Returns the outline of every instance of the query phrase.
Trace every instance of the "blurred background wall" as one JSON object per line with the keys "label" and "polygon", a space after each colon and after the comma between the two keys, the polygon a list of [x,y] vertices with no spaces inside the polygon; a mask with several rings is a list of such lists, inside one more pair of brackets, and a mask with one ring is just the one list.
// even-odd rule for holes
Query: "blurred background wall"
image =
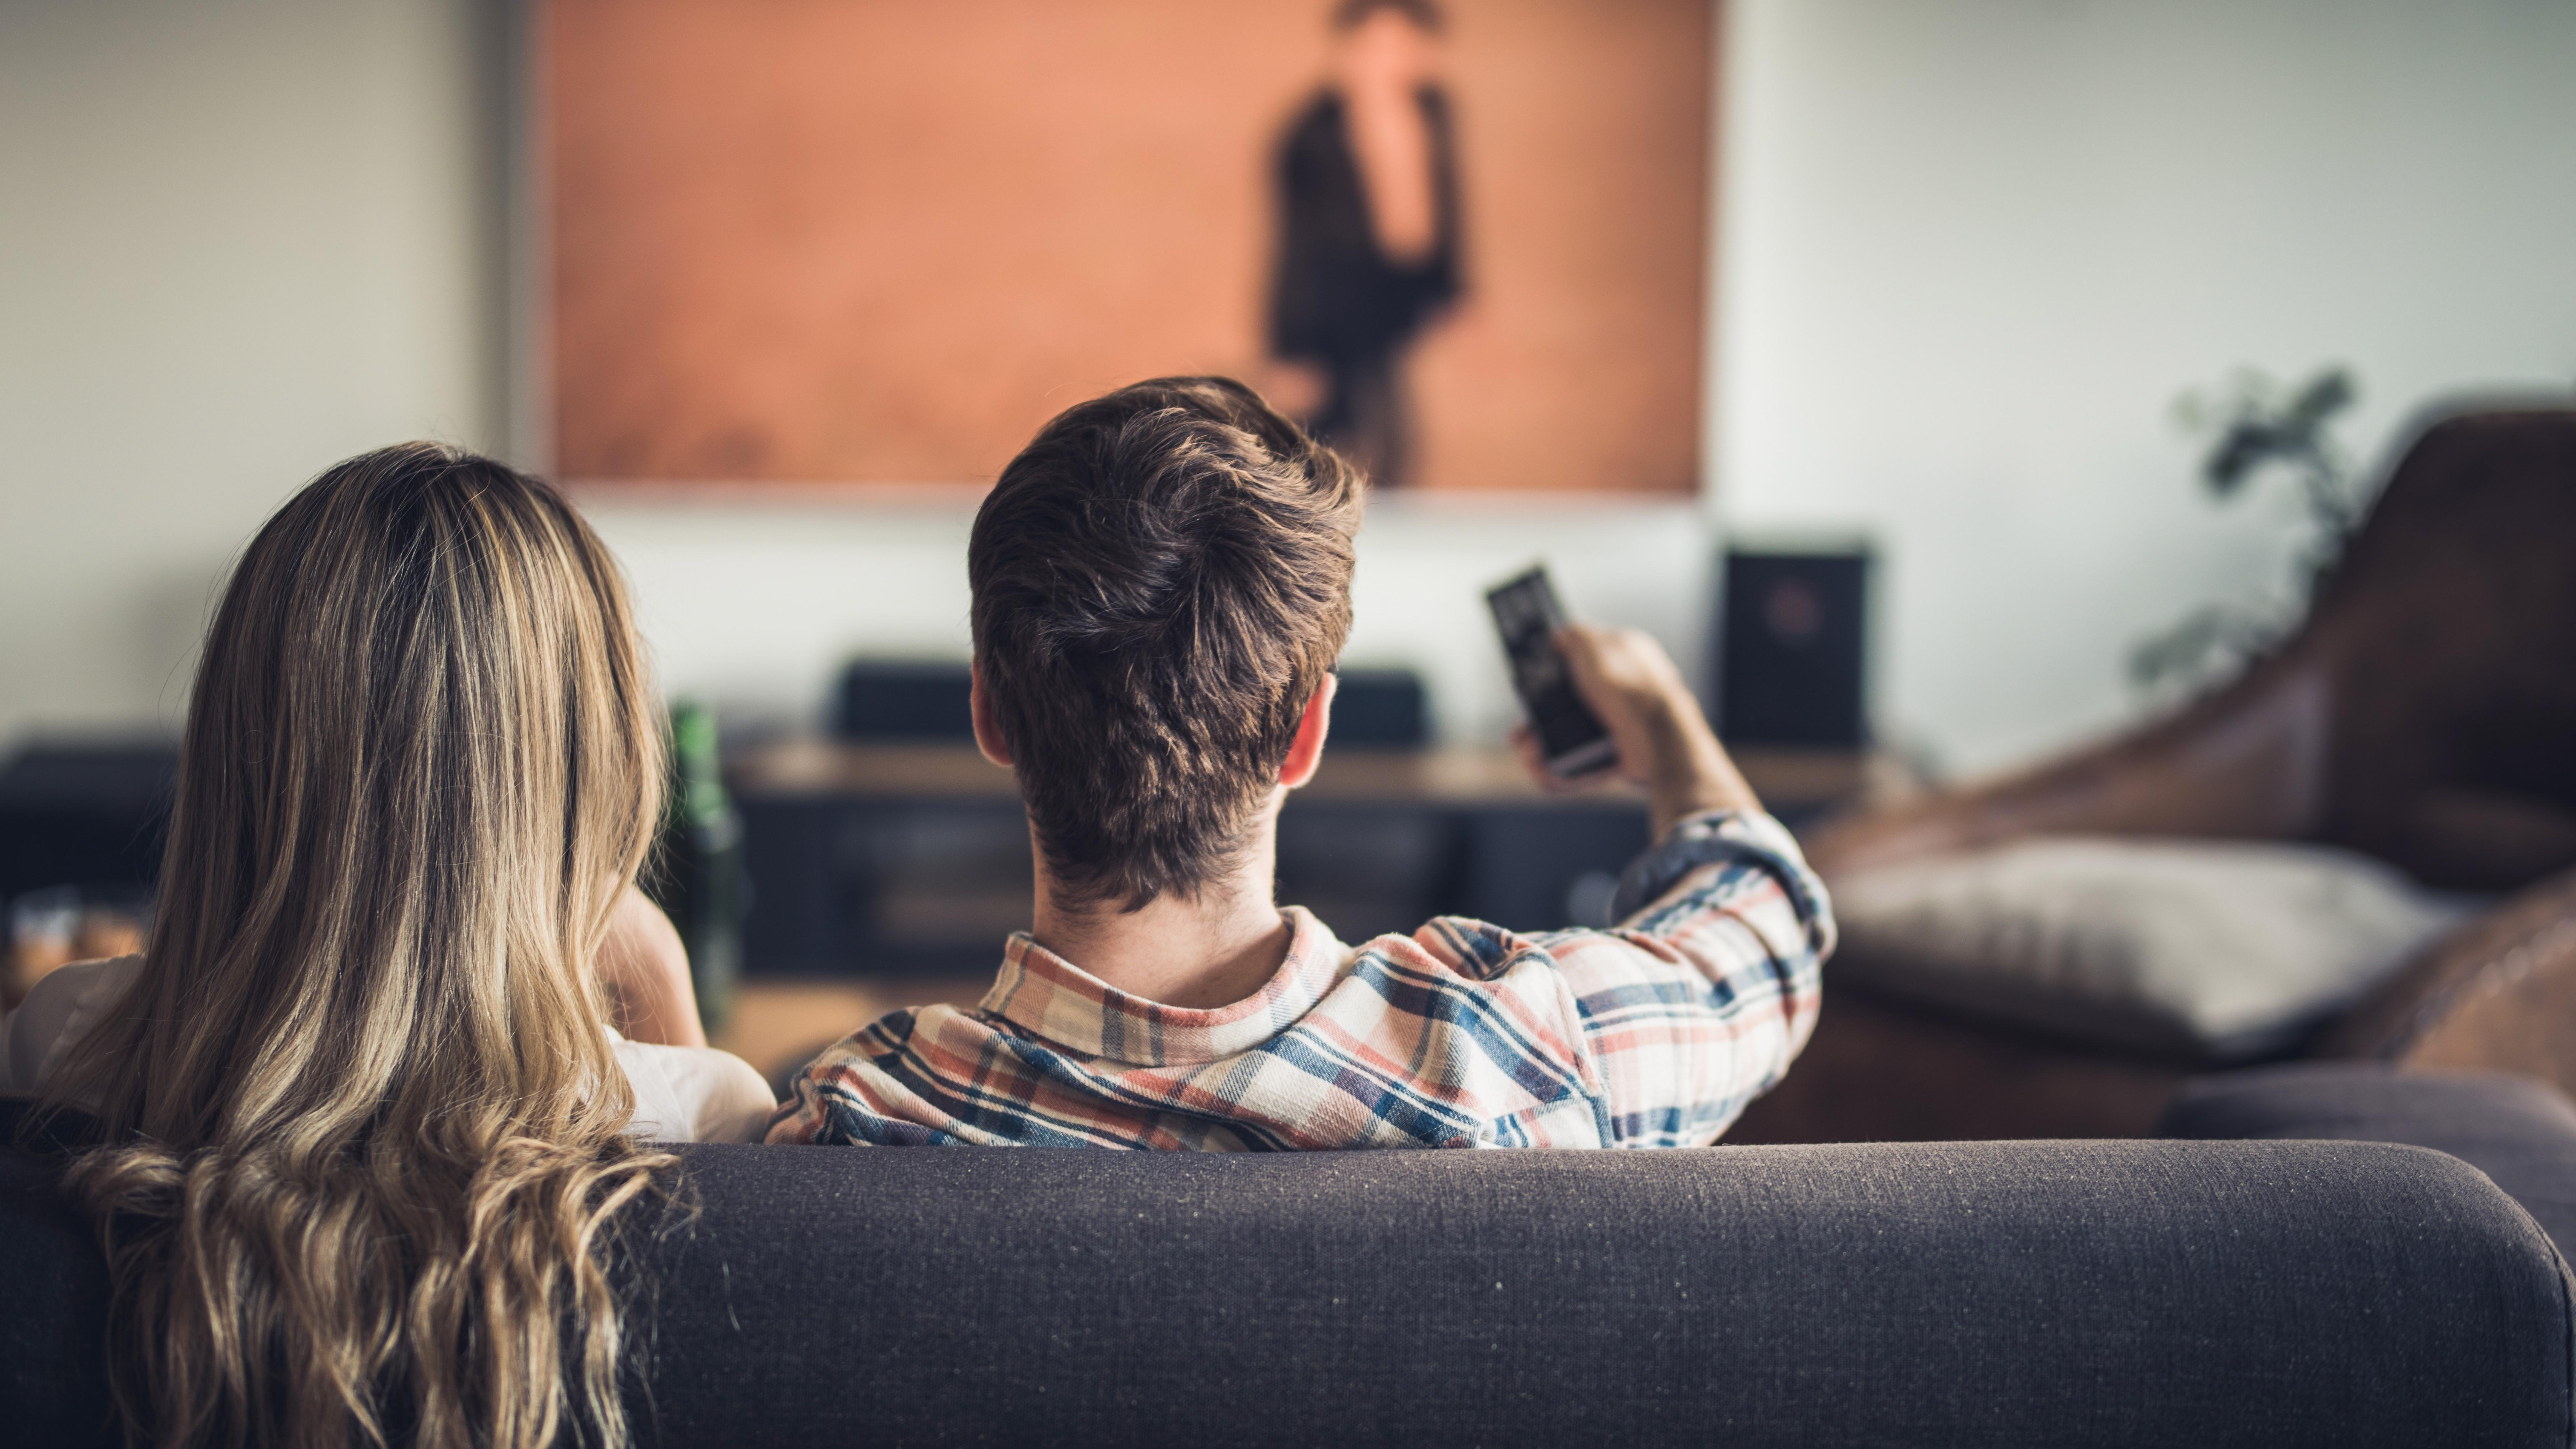
{"label": "blurred background wall", "polygon": [[2289,489],[2211,505],[2191,476],[2204,440],[2173,426],[2170,401],[2243,365],[2294,378],[2328,362],[2350,366],[2363,395],[2342,435],[2372,468],[2426,400],[2459,390],[2546,391],[2565,404],[2576,360],[2576,4],[2527,0],[1738,0],[1727,68],[1713,477],[1729,523],[1753,532],[1861,525],[1881,546],[1875,658],[1881,722],[1926,742],[1949,768],[1974,772],[2084,737],[2137,707],[2122,671],[2126,646],[2207,600],[2280,583],[2298,530]]}
{"label": "blurred background wall", "polygon": [[0,740],[35,726],[175,723],[210,593],[232,554],[287,492],[337,457],[409,435],[496,441],[504,380],[494,212],[485,200],[485,12],[464,4],[382,0],[16,0],[0,7],[0,553]]}
{"label": "blurred background wall", "polygon": [[[1881,547],[1877,712],[1890,731],[1972,771],[2070,740],[2137,707],[2120,673],[2126,645],[2201,600],[2277,580],[2294,522],[2276,498],[2212,508],[2190,482],[2196,444],[2166,419],[2173,395],[2249,364],[2286,374],[2346,362],[2365,390],[2351,442],[2375,459],[2417,403],[2463,387],[2565,391],[2576,370],[2575,8],[2557,0],[2208,0],[2150,5],[2067,0],[1736,0],[1724,26],[1710,452],[1714,489],[1703,505],[1587,504],[1583,513],[1477,500],[1404,499],[1374,511],[1364,537],[1353,661],[1411,663],[1428,674],[1445,735],[1496,736],[1512,711],[1476,596],[1479,586],[1543,551],[1578,609],[1650,627],[1696,668],[1705,632],[1712,516],[1754,535],[1869,534]],[[171,722],[206,602],[232,552],[284,494],[335,458],[405,435],[525,446],[508,273],[510,11],[494,0],[14,0],[0,26],[0,740],[34,728]],[[668,682],[748,713],[809,718],[848,651],[963,653],[965,510],[948,504],[625,499],[591,506],[631,569]]]}

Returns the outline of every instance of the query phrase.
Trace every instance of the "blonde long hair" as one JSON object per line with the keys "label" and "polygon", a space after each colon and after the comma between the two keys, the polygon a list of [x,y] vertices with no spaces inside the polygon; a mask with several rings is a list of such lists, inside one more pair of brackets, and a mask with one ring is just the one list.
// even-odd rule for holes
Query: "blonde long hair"
{"label": "blonde long hair", "polygon": [[650,843],[663,783],[659,720],[614,559],[553,488],[491,461],[429,443],[355,457],[320,476],[270,519],[234,570],[196,672],[155,922],[141,975],[121,1008],[75,1048],[53,1098],[92,1105],[110,1135],[67,1179],[99,1219],[113,1274],[116,1391],[130,1438],[161,1443],[534,1445],[587,1432],[621,1444],[619,1306],[608,1275],[609,1223],[671,1161],[623,1135],[633,1105],[588,968]]}

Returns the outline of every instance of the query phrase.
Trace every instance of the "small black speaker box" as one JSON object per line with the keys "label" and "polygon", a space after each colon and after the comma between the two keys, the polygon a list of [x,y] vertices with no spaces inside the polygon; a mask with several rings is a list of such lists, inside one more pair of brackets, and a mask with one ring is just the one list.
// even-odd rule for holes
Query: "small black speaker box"
{"label": "small black speaker box", "polygon": [[861,658],[850,663],[840,677],[834,703],[834,734],[843,740],[891,742],[926,741],[972,741],[971,668],[966,662],[922,662]]}
{"label": "small black speaker box", "polygon": [[1866,550],[1791,552],[1731,550],[1726,554],[1718,668],[1718,730],[1728,742],[1763,745],[1858,748],[1869,741],[1864,682],[1866,607],[1871,558]]}
{"label": "small black speaker box", "polygon": [[1429,741],[1428,703],[1421,676],[1409,669],[1345,668],[1338,671],[1340,681],[1332,708],[1329,737],[1334,745],[1421,748]]}

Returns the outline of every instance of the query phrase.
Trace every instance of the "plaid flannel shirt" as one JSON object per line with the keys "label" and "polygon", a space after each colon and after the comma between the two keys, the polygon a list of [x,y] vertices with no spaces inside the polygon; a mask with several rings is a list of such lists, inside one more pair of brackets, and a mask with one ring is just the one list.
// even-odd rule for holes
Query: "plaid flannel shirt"
{"label": "plaid flannel shirt", "polygon": [[1466,1146],[1623,1147],[1707,1145],[1783,1074],[1812,1031],[1820,1000],[1820,966],[1835,937],[1826,897],[1786,830],[1767,815],[1716,812],[1686,819],[1629,869],[1614,904],[1620,928],[1521,934],[1469,918],[1436,918],[1409,937],[1391,934],[1348,948],[1302,907],[1285,911],[1294,935],[1282,967],[1259,993],[1222,1009],[1185,1011],[1120,992],[1019,934],[1010,939],[996,984],[973,1011],[941,1006],[895,1011],[828,1048],[803,1071],[768,1133],[769,1142],[889,1145],[998,1144],[1213,1150]]}

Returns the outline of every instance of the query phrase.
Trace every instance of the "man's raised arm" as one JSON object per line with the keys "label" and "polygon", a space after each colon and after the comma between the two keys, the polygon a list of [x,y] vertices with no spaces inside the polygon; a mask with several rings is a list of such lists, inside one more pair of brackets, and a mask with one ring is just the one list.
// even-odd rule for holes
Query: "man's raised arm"
{"label": "man's raised arm", "polygon": [[[1674,1145],[1713,1140],[1751,1100],[1779,1080],[1812,1031],[1820,1003],[1821,964],[1835,941],[1829,903],[1788,832],[1769,816],[1722,747],[1669,657],[1648,635],[1632,630],[1569,625],[1556,636],[1577,690],[1608,731],[1619,753],[1612,772],[1641,786],[1648,798],[1656,843],[1626,871],[1612,909],[1620,924],[1610,932],[1575,931],[1542,937],[1579,1004],[1582,1026],[1607,1098],[1613,1141],[1619,1145]],[[1545,780],[1535,747],[1524,734],[1515,742]]]}

